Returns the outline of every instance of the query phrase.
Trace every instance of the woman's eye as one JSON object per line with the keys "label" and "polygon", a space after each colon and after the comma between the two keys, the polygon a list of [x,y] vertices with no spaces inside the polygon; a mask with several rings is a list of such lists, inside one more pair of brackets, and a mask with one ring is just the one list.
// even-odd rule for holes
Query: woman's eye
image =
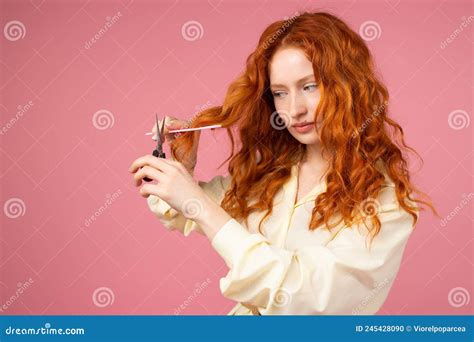
{"label": "woman's eye", "polygon": [[[304,89],[306,91],[312,91],[316,89],[317,88],[317,84],[311,84],[304,86],[303,90]],[[276,98],[280,98],[284,97],[286,93],[281,91],[277,92],[273,92],[273,96]]]}
{"label": "woman's eye", "polygon": [[281,92],[274,92],[273,95],[275,97],[283,97],[281,96],[285,93]]}

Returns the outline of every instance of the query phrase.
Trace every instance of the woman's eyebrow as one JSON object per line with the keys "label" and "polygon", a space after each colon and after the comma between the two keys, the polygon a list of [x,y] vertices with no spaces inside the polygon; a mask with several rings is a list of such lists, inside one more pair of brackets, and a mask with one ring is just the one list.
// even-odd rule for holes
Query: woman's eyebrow
{"label": "woman's eyebrow", "polygon": [[[308,75],[304,77],[297,81],[297,84],[300,84],[310,79],[313,79],[315,75],[311,74],[309,75]],[[285,85],[279,84],[271,84],[270,87],[285,87]]]}

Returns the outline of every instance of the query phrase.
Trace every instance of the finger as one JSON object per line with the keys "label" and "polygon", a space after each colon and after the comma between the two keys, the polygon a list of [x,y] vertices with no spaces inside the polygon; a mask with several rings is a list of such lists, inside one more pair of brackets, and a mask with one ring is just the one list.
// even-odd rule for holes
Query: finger
{"label": "finger", "polygon": [[[177,130],[189,127],[187,121],[177,120],[175,120],[171,122],[170,123],[167,128],[168,128],[168,131],[175,130]],[[166,135],[166,139],[171,143],[171,142],[182,134],[181,132],[172,132],[174,133],[169,133]]]}
{"label": "finger", "polygon": [[[186,128],[187,123],[184,121],[171,117],[166,117],[165,125],[163,131],[163,142],[167,141],[170,143],[174,140],[179,133],[180,132],[171,133],[168,131],[177,129]],[[156,141],[157,140],[157,136],[156,134],[151,138]]]}
{"label": "finger", "polygon": [[161,158],[157,158],[151,155],[146,155],[137,159],[133,162],[129,168],[129,172],[134,173],[138,171],[141,168],[148,165],[162,171],[162,172],[166,172],[166,163],[158,159],[163,159]]}
{"label": "finger", "polygon": [[160,187],[154,184],[145,183],[140,189],[139,192],[142,197],[149,197],[150,195],[154,195],[159,197],[163,197],[160,191]]}
{"label": "finger", "polygon": [[133,162],[129,168],[129,172],[134,173],[139,169],[144,166],[148,165],[165,173],[171,172],[175,166],[172,161],[168,161],[167,159],[154,157],[153,155],[146,155],[137,159]]}
{"label": "finger", "polygon": [[176,137],[178,133],[174,132],[173,133],[169,133],[165,134],[165,140],[169,142],[173,141]]}
{"label": "finger", "polygon": [[141,185],[143,178],[147,177],[147,178],[158,181],[159,183],[163,181],[164,177],[164,173],[150,166],[144,166],[135,173],[134,176],[135,186],[137,186]]}
{"label": "finger", "polygon": [[164,130],[164,134],[169,134],[169,131],[178,128],[176,127],[181,127],[180,122],[182,122],[182,121],[174,117],[167,117],[167,118],[165,121]]}
{"label": "finger", "polygon": [[188,122],[176,119],[175,119],[166,124],[165,123],[165,127],[169,128],[168,129],[168,131],[171,130],[185,128],[187,125],[187,123]]}
{"label": "finger", "polygon": [[[163,141],[161,142],[166,142],[164,141],[168,140],[169,129],[168,127],[169,123],[176,119],[172,117],[168,116],[165,116],[163,120],[159,120],[158,124],[159,126],[160,131],[164,120],[163,132],[163,136],[162,137]],[[157,129],[154,133],[155,133],[152,138],[152,139],[156,141],[158,140],[158,135],[157,137],[158,131]]]}
{"label": "finger", "polygon": [[[158,120],[158,125],[161,129],[161,126],[164,119],[165,123],[163,131],[163,142],[166,141],[170,141],[174,140],[176,134],[179,134],[177,133],[169,133],[170,130],[180,129],[183,128],[187,128],[187,122],[185,121],[180,120],[174,117],[166,116],[162,119]],[[156,141],[158,140],[157,131],[158,133],[157,125],[155,124],[152,129],[152,140]]]}

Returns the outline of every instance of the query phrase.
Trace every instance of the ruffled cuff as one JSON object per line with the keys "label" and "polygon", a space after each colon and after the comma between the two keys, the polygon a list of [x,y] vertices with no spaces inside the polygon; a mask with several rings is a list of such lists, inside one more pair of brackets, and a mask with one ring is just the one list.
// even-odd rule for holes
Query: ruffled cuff
{"label": "ruffled cuff", "polygon": [[169,204],[158,197],[154,195],[150,195],[147,199],[148,204],[151,211],[155,213],[159,218],[170,219],[174,218],[175,217],[180,213],[169,205]]}

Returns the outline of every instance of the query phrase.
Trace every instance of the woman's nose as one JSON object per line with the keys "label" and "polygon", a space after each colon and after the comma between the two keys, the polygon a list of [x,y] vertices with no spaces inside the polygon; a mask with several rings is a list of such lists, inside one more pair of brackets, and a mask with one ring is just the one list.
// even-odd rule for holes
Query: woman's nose
{"label": "woman's nose", "polygon": [[289,112],[292,119],[297,119],[298,116],[306,113],[306,105],[303,98],[302,97],[297,95],[293,95],[291,98],[290,108]]}

